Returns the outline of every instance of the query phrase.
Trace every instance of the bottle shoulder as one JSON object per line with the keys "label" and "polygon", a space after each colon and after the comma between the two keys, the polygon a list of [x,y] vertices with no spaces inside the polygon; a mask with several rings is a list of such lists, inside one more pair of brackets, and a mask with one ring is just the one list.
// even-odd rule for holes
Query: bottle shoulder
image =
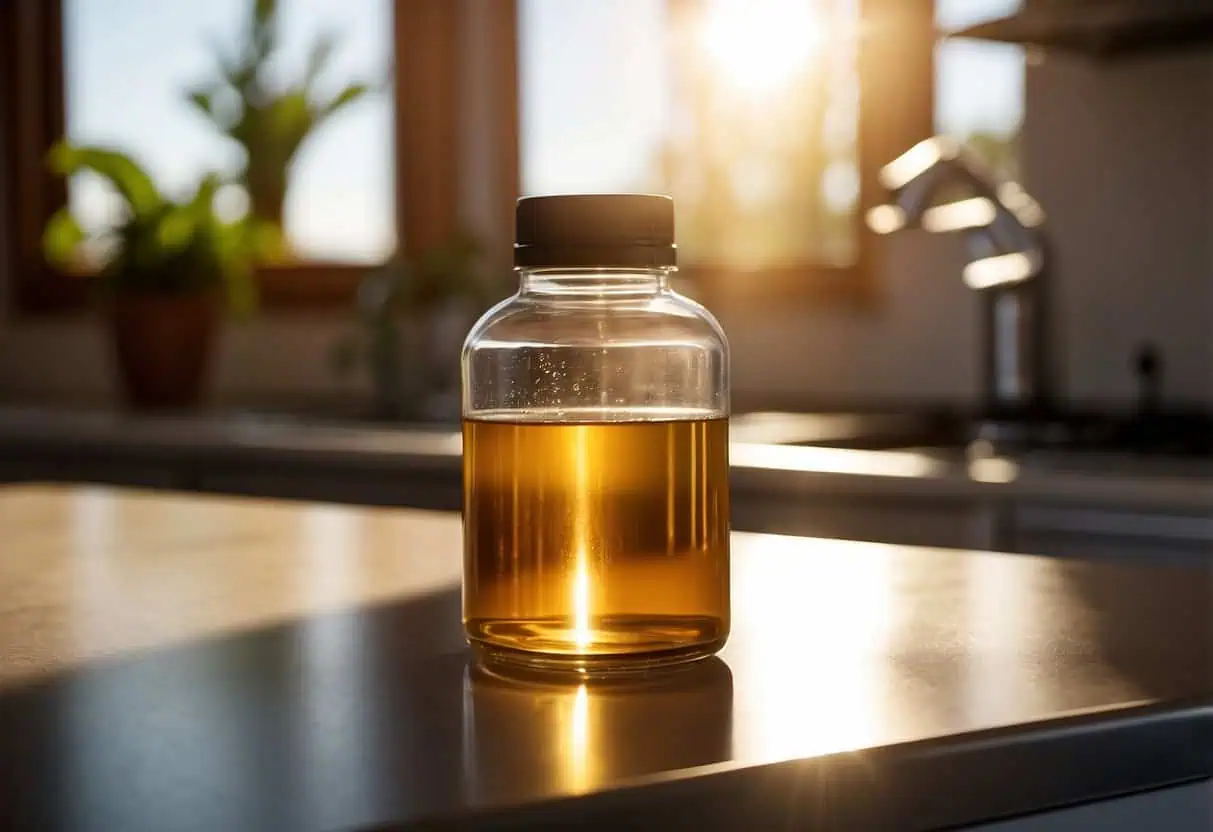
{"label": "bottle shoulder", "polygon": [[624,298],[539,299],[518,294],[504,300],[487,311],[471,329],[465,343],[465,350],[485,346],[503,347],[511,343],[537,345],[548,344],[564,346],[601,344],[622,345],[629,342],[648,343],[683,343],[727,349],[727,342],[723,331],[716,319],[706,308],[689,298],[671,291]]}

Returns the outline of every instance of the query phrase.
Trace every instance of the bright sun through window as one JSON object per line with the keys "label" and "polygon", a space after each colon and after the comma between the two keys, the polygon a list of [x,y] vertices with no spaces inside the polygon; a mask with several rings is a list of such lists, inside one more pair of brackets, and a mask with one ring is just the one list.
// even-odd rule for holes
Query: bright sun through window
{"label": "bright sun through window", "polygon": [[677,204],[680,259],[683,264],[752,268],[853,263],[857,249],[858,170],[857,165],[858,89],[856,63],[857,0],[525,0],[520,5],[522,105],[523,188],[526,193],[643,191],[671,193]]}
{"label": "bright sun through window", "polygon": [[822,45],[822,22],[814,5],[798,0],[768,0],[756,3],[751,0],[721,0],[706,7],[701,32],[702,43],[724,82],[736,85],[743,92],[753,94],[770,93],[788,85],[808,66]]}

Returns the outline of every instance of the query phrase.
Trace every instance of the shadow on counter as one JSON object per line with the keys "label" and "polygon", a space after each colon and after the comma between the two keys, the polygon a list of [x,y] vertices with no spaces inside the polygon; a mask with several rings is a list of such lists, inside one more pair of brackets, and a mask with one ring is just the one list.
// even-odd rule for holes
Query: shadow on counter
{"label": "shadow on counter", "polygon": [[411,823],[592,791],[619,780],[729,759],[731,736],[731,677],[726,664],[715,658],[663,679],[617,685],[537,684],[488,676],[474,665],[463,643],[458,589],[402,601],[310,617],[250,632],[85,665],[66,673],[0,692],[0,827],[75,829],[323,829]]}

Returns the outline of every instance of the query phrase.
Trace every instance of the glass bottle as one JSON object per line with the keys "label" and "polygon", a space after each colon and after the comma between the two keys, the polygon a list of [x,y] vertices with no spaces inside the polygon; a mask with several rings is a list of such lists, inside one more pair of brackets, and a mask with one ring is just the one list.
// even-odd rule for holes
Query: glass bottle
{"label": "glass bottle", "polygon": [[518,200],[515,256],[520,291],[485,314],[469,333],[463,349],[464,549],[463,615],[467,638],[485,661],[588,672],[610,672],[701,659],[721,649],[729,633],[728,348],[722,329],[703,307],[671,290],[669,279],[675,267],[673,202],[665,196],[616,194],[532,197]]}

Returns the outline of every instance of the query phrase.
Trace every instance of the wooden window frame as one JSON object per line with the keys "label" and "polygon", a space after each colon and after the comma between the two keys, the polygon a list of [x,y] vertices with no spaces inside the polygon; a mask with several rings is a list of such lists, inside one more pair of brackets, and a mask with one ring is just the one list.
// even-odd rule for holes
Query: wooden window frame
{"label": "wooden window frame", "polygon": [[[441,243],[459,228],[472,229],[486,245],[486,269],[508,269],[514,201],[519,190],[519,129],[516,0],[394,0],[396,196],[397,237],[415,253]],[[0,6],[0,121],[13,129],[0,132],[0,233],[16,311],[23,315],[57,314],[82,308],[87,302],[85,281],[46,266],[39,241],[47,219],[66,199],[66,185],[44,169],[45,151],[65,132],[62,0],[4,0]],[[881,199],[876,175],[881,165],[934,131],[934,0],[859,0],[862,27],[859,57],[860,214]],[[816,305],[868,308],[878,305],[880,248],[862,222],[857,262],[843,268],[812,263],[746,272],[695,264],[682,274],[709,303],[729,306],[800,300]],[[347,307],[368,267],[321,263],[261,268],[257,274],[263,310]]]}

